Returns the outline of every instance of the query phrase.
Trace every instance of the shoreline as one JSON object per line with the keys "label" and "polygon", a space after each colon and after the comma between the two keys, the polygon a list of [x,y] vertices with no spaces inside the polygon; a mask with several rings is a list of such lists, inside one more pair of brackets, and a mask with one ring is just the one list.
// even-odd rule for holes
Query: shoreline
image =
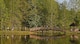
{"label": "shoreline", "polygon": [[[39,32],[33,31],[35,32],[27,31],[0,31],[0,35],[26,35],[35,34],[39,35],[37,34],[42,34],[42,32],[38,31]],[[44,33],[48,34],[65,34],[63,32],[53,31],[47,31],[43,32],[44,35]],[[74,34],[80,34],[80,32],[74,32],[66,31],[65,35]]]}

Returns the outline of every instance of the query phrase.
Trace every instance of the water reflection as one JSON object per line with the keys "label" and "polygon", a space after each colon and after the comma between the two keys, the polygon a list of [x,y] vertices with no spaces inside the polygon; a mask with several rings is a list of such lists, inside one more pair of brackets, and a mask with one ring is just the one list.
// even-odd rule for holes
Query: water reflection
{"label": "water reflection", "polygon": [[28,43],[29,39],[30,39],[29,36],[30,35],[22,35],[21,38],[21,43],[25,44]]}
{"label": "water reflection", "polygon": [[71,35],[71,36],[70,40],[71,44],[79,44],[79,37],[76,35]]}
{"label": "water reflection", "polygon": [[39,35],[30,35],[30,38],[39,39],[41,40],[46,39],[46,40],[49,39],[57,39],[65,37],[64,35],[60,36],[49,36],[41,35],[43,36]]}
{"label": "water reflection", "polygon": [[[0,35],[0,43],[3,44],[80,44],[79,40],[80,42],[79,37],[80,36],[75,35],[67,36],[63,35],[59,36],[51,36],[37,35]],[[64,41],[64,42],[63,43],[63,41]]]}

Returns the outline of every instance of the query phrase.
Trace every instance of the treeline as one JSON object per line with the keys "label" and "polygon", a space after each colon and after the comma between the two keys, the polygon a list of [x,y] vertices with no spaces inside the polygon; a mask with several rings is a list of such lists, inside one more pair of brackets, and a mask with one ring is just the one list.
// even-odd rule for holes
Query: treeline
{"label": "treeline", "polygon": [[51,27],[58,26],[58,27],[67,29],[71,27],[69,25],[73,23],[74,22],[75,22],[79,25],[77,26],[80,27],[79,23],[80,25],[80,10],[77,10],[77,11],[73,8],[70,9],[65,6],[67,5],[63,3],[61,4],[60,4],[54,0],[0,0],[0,29],[2,30],[6,30],[8,28],[13,29],[14,28],[16,30],[24,30],[24,28],[40,27],[44,27],[42,26],[48,27],[46,26]]}

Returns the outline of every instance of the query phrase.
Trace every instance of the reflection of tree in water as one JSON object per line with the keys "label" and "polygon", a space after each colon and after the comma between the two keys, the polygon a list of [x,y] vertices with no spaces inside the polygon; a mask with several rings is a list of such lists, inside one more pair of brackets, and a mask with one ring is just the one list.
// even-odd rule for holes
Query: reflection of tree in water
{"label": "reflection of tree in water", "polygon": [[71,35],[70,40],[71,44],[79,44],[79,41],[78,38],[79,40],[78,36],[74,35]]}
{"label": "reflection of tree in water", "polygon": [[48,41],[45,39],[43,40],[39,40],[39,44],[47,44]]}
{"label": "reflection of tree in water", "polygon": [[28,43],[30,38],[29,39],[29,35],[23,35],[22,34],[21,39],[22,44],[27,44]]}
{"label": "reflection of tree in water", "polygon": [[0,36],[0,44],[1,42],[1,34]]}

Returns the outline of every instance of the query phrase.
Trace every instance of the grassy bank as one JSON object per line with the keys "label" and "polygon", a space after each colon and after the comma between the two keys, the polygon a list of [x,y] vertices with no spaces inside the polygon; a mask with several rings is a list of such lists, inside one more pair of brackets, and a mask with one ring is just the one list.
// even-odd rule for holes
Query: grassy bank
{"label": "grassy bank", "polygon": [[63,35],[63,34],[67,35],[76,34],[80,34],[80,32],[74,32],[66,31],[66,33],[58,31],[42,31],[44,32],[40,31],[36,31],[32,32],[28,31],[0,31],[0,35],[28,35],[32,34],[43,35],[50,35],[48,36],[55,35]]}
{"label": "grassy bank", "polygon": [[0,31],[0,35],[27,35],[34,34],[34,32],[26,31]]}

